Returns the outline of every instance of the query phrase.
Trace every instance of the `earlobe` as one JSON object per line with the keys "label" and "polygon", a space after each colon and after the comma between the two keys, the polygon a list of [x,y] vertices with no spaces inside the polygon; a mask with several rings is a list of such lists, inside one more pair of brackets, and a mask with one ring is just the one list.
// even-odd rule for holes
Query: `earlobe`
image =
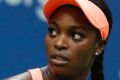
{"label": "earlobe", "polygon": [[96,52],[95,55],[98,56],[99,54],[100,53]]}
{"label": "earlobe", "polygon": [[98,55],[102,53],[105,47],[107,40],[99,40],[98,43],[95,55]]}

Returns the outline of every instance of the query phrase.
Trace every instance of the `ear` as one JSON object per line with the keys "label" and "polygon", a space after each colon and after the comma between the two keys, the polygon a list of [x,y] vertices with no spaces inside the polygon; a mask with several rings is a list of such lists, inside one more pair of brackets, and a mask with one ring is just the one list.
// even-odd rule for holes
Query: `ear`
{"label": "ear", "polygon": [[97,44],[96,52],[99,54],[101,54],[102,53],[107,42],[107,40],[99,40]]}

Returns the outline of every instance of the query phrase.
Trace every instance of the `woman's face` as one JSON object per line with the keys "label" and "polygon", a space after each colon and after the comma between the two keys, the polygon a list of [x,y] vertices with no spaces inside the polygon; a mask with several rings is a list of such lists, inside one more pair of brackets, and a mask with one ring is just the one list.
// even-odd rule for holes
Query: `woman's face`
{"label": "woman's face", "polygon": [[51,72],[57,75],[75,75],[79,74],[84,73],[90,69],[93,62],[95,58],[95,54],[96,50],[98,47],[98,43],[96,37],[97,34],[96,31],[90,24],[87,20],[86,18],[80,10],[76,8],[72,7],[71,8],[67,7],[63,7],[61,8],[60,8],[52,15],[48,24],[48,32],[46,38],[46,43],[48,59],[48,65],[50,69]]}

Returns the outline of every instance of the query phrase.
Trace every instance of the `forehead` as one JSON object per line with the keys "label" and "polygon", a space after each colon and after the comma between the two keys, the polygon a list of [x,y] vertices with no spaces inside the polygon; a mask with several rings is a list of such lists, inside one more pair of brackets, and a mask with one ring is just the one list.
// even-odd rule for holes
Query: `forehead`
{"label": "forehead", "polygon": [[[68,5],[66,5],[61,7],[57,9],[56,9],[50,17],[50,22],[55,22],[59,24],[60,25],[62,25],[64,23],[69,24],[71,26],[78,26],[83,27],[87,29],[95,29],[87,19],[80,8],[74,6]],[[63,23],[60,23],[61,22]]]}
{"label": "forehead", "polygon": [[62,16],[61,15],[67,14],[68,16],[68,14],[72,16],[71,17],[73,16],[75,18],[81,17],[85,17],[83,13],[80,8],[70,5],[66,5],[62,6],[58,8],[54,11],[50,17],[50,18]]}

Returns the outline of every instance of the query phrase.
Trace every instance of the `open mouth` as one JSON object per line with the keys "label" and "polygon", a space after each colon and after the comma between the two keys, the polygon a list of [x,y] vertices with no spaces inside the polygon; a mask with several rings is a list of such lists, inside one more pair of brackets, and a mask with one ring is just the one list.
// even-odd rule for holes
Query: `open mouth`
{"label": "open mouth", "polygon": [[68,64],[69,60],[66,56],[62,55],[59,55],[55,54],[50,57],[50,62],[52,65],[59,66],[63,66],[67,64]]}

